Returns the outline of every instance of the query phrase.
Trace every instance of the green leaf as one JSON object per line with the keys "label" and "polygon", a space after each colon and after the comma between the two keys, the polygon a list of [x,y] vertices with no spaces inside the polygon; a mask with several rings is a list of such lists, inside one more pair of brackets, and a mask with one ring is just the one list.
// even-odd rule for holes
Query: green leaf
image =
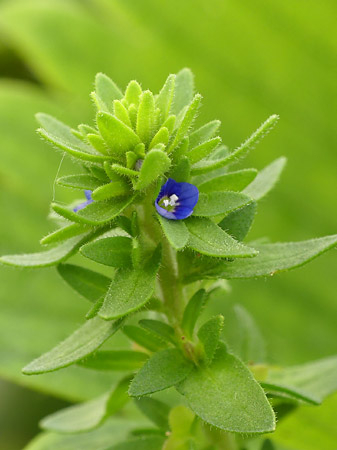
{"label": "green leaf", "polygon": [[171,164],[171,160],[166,153],[159,149],[154,148],[147,153],[141,167],[138,180],[134,188],[136,190],[141,190],[147,187],[159,177],[163,175],[166,171],[167,172]]}
{"label": "green leaf", "polygon": [[148,355],[145,353],[137,351],[98,351],[78,363],[80,365],[86,368],[103,371],[135,371],[139,369],[148,358]]}
{"label": "green leaf", "polygon": [[116,118],[125,123],[128,127],[132,128],[132,123],[131,123],[128,111],[121,101],[117,100],[114,100],[113,105],[113,112]]}
{"label": "green leaf", "polygon": [[169,140],[169,132],[167,128],[165,127],[161,127],[163,128],[160,128],[153,138],[149,146],[149,149],[151,149],[155,147],[159,144],[163,144],[166,146]]}
{"label": "green leaf", "polygon": [[109,286],[111,279],[99,273],[86,268],[71,264],[61,264],[56,268],[59,274],[68,285],[83,297],[92,302],[95,302],[105,295]]}
{"label": "green leaf", "polygon": [[194,250],[203,254],[211,256],[231,258],[247,258],[257,255],[257,251],[246,246],[236,241],[209,219],[204,218],[190,217],[185,222],[188,228],[190,235],[188,246]]}
{"label": "green leaf", "polygon": [[169,429],[168,417],[170,409],[168,405],[163,402],[153,398],[147,397],[143,397],[134,400],[137,406],[141,411],[145,415],[156,425],[160,428],[166,431]]}
{"label": "green leaf", "polygon": [[71,155],[79,159],[94,162],[100,162],[104,161],[109,157],[99,154],[89,146],[79,139],[71,132],[71,128],[49,115],[41,113],[38,113],[36,117],[43,128],[38,129],[39,134],[50,143]]}
{"label": "green leaf", "polygon": [[233,334],[231,345],[235,354],[240,357],[242,361],[246,362],[263,363],[266,358],[266,350],[264,340],[259,329],[254,320],[246,309],[242,305],[236,304],[233,308],[235,315],[235,320],[232,326],[236,330],[233,330]]}
{"label": "green leaf", "polygon": [[207,294],[204,289],[200,289],[192,296],[185,308],[182,321],[182,327],[184,331],[188,338],[192,338],[195,325],[200,314],[202,310],[205,305],[207,298]]}
{"label": "green leaf", "polygon": [[202,98],[200,94],[196,94],[188,108],[187,108],[183,118],[177,130],[174,138],[168,149],[168,153],[172,152],[179,144],[186,135],[187,134],[195,119],[199,108],[201,103]]}
{"label": "green leaf", "polygon": [[242,191],[256,201],[260,200],[262,198],[274,187],[280,176],[285,166],[286,162],[286,158],[282,157],[274,161],[269,165],[259,172],[255,179]]}
{"label": "green leaf", "polygon": [[220,144],[221,140],[220,136],[215,138],[211,139],[208,141],[204,142],[193,148],[187,153],[187,155],[191,163],[192,164],[196,163],[210,155],[216,147]]}
{"label": "green leaf", "polygon": [[141,96],[140,101],[137,118],[136,131],[140,139],[143,143],[148,144],[153,134],[154,123],[155,111],[154,99],[153,95],[151,91],[144,91]]}
{"label": "green leaf", "polygon": [[173,328],[169,325],[161,321],[152,319],[143,319],[139,321],[139,325],[142,327],[151,331],[155,334],[160,338],[167,342],[171,342],[171,343],[175,344],[176,341],[175,336],[175,332]]}
{"label": "green leaf", "polygon": [[92,449],[98,450],[97,446],[99,442],[99,450],[105,449],[103,450],[111,449],[111,445],[119,442],[123,442],[128,439],[131,432],[135,427],[139,427],[139,421],[130,420],[125,418],[115,417],[111,418],[98,428],[91,431],[71,434],[71,433],[64,434],[52,432],[44,432],[37,435],[28,445],[24,450],[94,450]]}
{"label": "green leaf", "polygon": [[101,264],[118,268],[130,268],[132,264],[131,257],[132,241],[129,237],[121,236],[116,236],[112,237],[108,237],[99,239],[93,242],[88,243],[81,247],[80,252],[86,257]]}
{"label": "green leaf", "polygon": [[64,186],[69,187],[76,189],[88,189],[93,190],[97,188],[102,185],[102,182],[100,181],[95,177],[85,174],[81,174],[77,175],[74,175],[64,176],[57,179],[57,184]]}
{"label": "green leaf", "polygon": [[52,266],[57,264],[67,259],[76,252],[81,245],[89,238],[87,237],[83,238],[83,236],[77,236],[66,241],[58,246],[46,251],[42,252],[29,254],[7,255],[0,257],[0,262],[7,265],[19,267],[36,268]]}
{"label": "green leaf", "polygon": [[222,168],[229,164],[230,162],[229,158],[227,156],[223,158],[211,159],[206,159],[198,162],[192,166],[191,171],[191,175],[193,176],[197,175],[206,174],[215,170],[218,169]]}
{"label": "green leaf", "polygon": [[95,201],[84,208],[76,212],[69,208],[56,203],[51,204],[52,209],[58,214],[73,222],[95,225],[101,225],[109,222],[117,216],[136,198],[131,196],[126,198],[114,198],[110,200],[102,201]]}
{"label": "green leaf", "polygon": [[98,109],[104,111],[112,113],[113,111],[113,100],[118,99],[122,99],[123,95],[121,91],[115,83],[106,75],[102,73],[97,73],[95,80],[95,101],[96,99]]}
{"label": "green leaf", "polygon": [[233,237],[239,241],[243,241],[250,229],[254,220],[256,211],[256,204],[257,203],[253,202],[231,213],[222,220],[218,225],[220,227]]}
{"label": "green leaf", "polygon": [[179,160],[178,164],[173,167],[169,175],[169,177],[174,179],[177,182],[188,182],[190,177],[190,163],[187,157],[183,156]]}
{"label": "green leaf", "polygon": [[218,349],[211,365],[207,367],[194,368],[187,378],[177,386],[178,391],[186,398],[192,410],[202,419],[209,424],[229,432],[252,434],[270,432],[275,429],[275,417],[272,409],[262,389],[252,376],[250,372],[240,360],[233,355],[228,354],[223,345]]}
{"label": "green leaf", "polygon": [[74,405],[52,414],[42,419],[39,424],[42,429],[53,431],[60,433],[77,433],[94,429],[101,425],[108,417],[122,408],[129,399],[127,394],[127,390],[130,379],[125,378],[117,385],[115,389],[95,399],[79,404]]}
{"label": "green leaf", "polygon": [[86,139],[92,147],[100,153],[104,155],[109,155],[108,149],[106,144],[104,140],[100,135],[94,134],[88,134],[86,137]]}
{"label": "green leaf", "polygon": [[186,68],[177,73],[175,81],[175,88],[173,104],[171,109],[172,109],[173,114],[177,115],[185,106],[189,105],[193,98],[194,88],[194,76],[190,69]]}
{"label": "green leaf", "polygon": [[169,114],[174,94],[176,75],[172,74],[168,76],[168,77],[156,100],[156,106],[160,111],[160,120],[161,124],[165,119],[166,120]]}
{"label": "green leaf", "polygon": [[269,391],[282,392],[283,388],[286,394],[288,389],[289,390],[301,396],[310,403],[319,404],[329,395],[337,390],[337,356],[333,356],[327,358],[297,366],[278,369],[269,369],[266,381],[261,384]]}
{"label": "green leaf", "polygon": [[220,176],[216,176],[213,178],[207,180],[198,185],[199,192],[208,193],[216,191],[242,191],[247,185],[253,181],[257,174],[257,169],[244,169],[237,171],[233,172],[229,172]]}
{"label": "green leaf", "polygon": [[26,375],[34,375],[54,371],[68,366],[77,362],[90,354],[99,347],[120,328],[122,324],[121,320],[113,322],[107,322],[95,317],[85,323],[71,335],[51,350],[40,357],[34,360],[21,370]]}
{"label": "green leaf", "polygon": [[122,443],[113,446],[106,449],[107,450],[136,450],[134,449],[141,450],[161,450],[166,439],[165,437],[161,436],[153,435],[155,436],[144,436],[128,440]]}
{"label": "green leaf", "polygon": [[126,101],[129,105],[133,104],[137,107],[138,107],[140,98],[142,91],[141,87],[137,81],[133,80],[131,81],[130,81],[126,89],[125,94],[125,99]]}
{"label": "green leaf", "polygon": [[301,266],[328,250],[337,246],[337,234],[325,237],[292,243],[281,243],[256,245],[256,250],[260,253],[254,259],[238,260],[228,263],[222,263],[216,275],[226,278],[247,278],[267,276],[271,276],[279,272]]}
{"label": "green leaf", "polygon": [[158,338],[155,334],[139,327],[131,325],[123,327],[122,331],[126,334],[128,338],[135,342],[142,347],[149,350],[154,352],[159,350],[165,346],[162,340]]}
{"label": "green leaf", "polygon": [[210,140],[216,133],[220,127],[221,123],[218,119],[213,121],[209,122],[190,134],[189,138],[189,142],[190,148],[193,148],[205,142]]}
{"label": "green leaf", "polygon": [[279,119],[279,115],[272,115],[242,144],[236,149],[228,155],[228,163],[231,163],[242,157],[246,156],[247,153],[257,145],[260,141],[262,139],[273,129]]}
{"label": "green leaf", "polygon": [[110,154],[116,157],[122,156],[128,151],[133,149],[133,147],[139,143],[139,138],[134,131],[118,119],[110,114],[102,112],[97,114],[97,125],[102,136],[108,146]]}
{"label": "green leaf", "polygon": [[177,384],[186,378],[192,369],[192,364],[187,361],[179,350],[175,348],[167,348],[156,353],[148,360],[135,376],[130,385],[129,392],[129,396],[138,397],[166,389]]}
{"label": "green leaf", "polygon": [[188,241],[189,237],[189,233],[188,229],[183,221],[179,220],[175,221],[176,220],[170,220],[163,217],[158,214],[156,216],[160,224],[165,235],[169,242],[176,250],[180,250],[184,248]]}
{"label": "green leaf", "polygon": [[208,194],[200,193],[198,202],[195,207],[193,213],[194,216],[215,216],[221,214],[228,214],[242,207],[247,205],[252,202],[251,198],[243,194],[236,192],[224,191],[226,192],[212,192]]}
{"label": "green leaf", "polygon": [[40,245],[46,245],[55,244],[63,241],[90,231],[91,229],[90,225],[80,224],[70,224],[72,225],[67,225],[59,229],[52,232],[40,240]]}
{"label": "green leaf", "polygon": [[221,333],[224,323],[224,318],[221,314],[217,316],[212,318],[203,324],[198,331],[198,337],[203,346],[205,364],[207,365],[211,364],[218,346]]}
{"label": "green leaf", "polygon": [[119,270],[116,274],[110,286],[99,314],[103,319],[108,320],[119,318],[139,309],[146,304],[151,297],[154,291],[157,272],[159,267],[160,253],[160,248],[158,248],[149,262],[142,268],[131,270]]}
{"label": "green leaf", "polygon": [[130,187],[126,181],[121,179],[119,180],[110,182],[97,188],[92,192],[92,196],[93,200],[98,201],[109,199],[113,197],[116,197],[130,195]]}

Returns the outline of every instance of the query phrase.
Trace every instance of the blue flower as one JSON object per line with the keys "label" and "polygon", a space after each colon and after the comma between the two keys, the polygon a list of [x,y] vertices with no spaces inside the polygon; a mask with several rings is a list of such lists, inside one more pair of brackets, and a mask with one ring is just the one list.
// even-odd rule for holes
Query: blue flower
{"label": "blue flower", "polygon": [[92,191],[90,190],[86,190],[84,191],[86,199],[88,200],[80,204],[73,209],[74,212],[76,212],[84,208],[88,205],[92,203],[94,200],[92,198]]}
{"label": "blue flower", "polygon": [[158,213],[162,216],[168,219],[177,220],[185,219],[193,213],[193,209],[199,198],[199,192],[197,187],[192,184],[185,182],[177,182],[170,177],[164,185],[163,185],[155,202],[155,206]]}

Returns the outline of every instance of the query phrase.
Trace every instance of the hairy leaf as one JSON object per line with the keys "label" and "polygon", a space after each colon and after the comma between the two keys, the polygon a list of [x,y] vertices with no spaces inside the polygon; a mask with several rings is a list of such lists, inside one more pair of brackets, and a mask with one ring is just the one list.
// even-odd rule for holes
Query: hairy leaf
{"label": "hairy leaf", "polygon": [[254,202],[232,212],[223,219],[218,225],[220,227],[233,237],[239,241],[241,241],[245,238],[249,231],[251,227],[255,217],[256,209],[256,203]]}
{"label": "hairy leaf", "polygon": [[160,122],[165,121],[168,116],[171,106],[174,94],[176,75],[172,74],[168,76],[168,77],[156,100],[156,106],[160,111]]}
{"label": "hairy leaf", "polygon": [[279,272],[301,266],[310,261],[321,254],[337,245],[337,234],[325,237],[303,241],[290,243],[281,243],[257,245],[255,247],[259,254],[254,259],[238,260],[231,262],[221,264],[217,271],[217,275],[226,278],[247,278],[267,276],[271,276]]}
{"label": "hairy leaf", "polygon": [[40,240],[40,245],[46,245],[55,244],[69,239],[76,236],[81,235],[90,231],[91,227],[85,224],[80,224],[74,223],[76,224],[67,225],[59,229],[52,232]]}
{"label": "hairy leaf", "polygon": [[57,183],[60,185],[77,189],[86,189],[93,190],[97,188],[102,185],[102,182],[95,177],[85,174],[81,174],[77,175],[70,175],[61,177],[57,179]]}
{"label": "hairy leaf", "polygon": [[236,192],[224,191],[226,192],[212,192],[208,194],[200,193],[198,202],[195,207],[193,213],[194,216],[215,216],[221,214],[228,214],[235,210],[247,205],[252,202],[251,198],[243,194]]}
{"label": "hairy leaf", "polygon": [[277,392],[287,394],[297,395],[299,399],[310,403],[319,404],[329,395],[337,390],[337,357],[334,356],[297,366],[277,369],[277,368],[269,370],[267,378],[261,385],[270,392]]}
{"label": "hairy leaf", "polygon": [[205,364],[207,365],[211,364],[212,361],[218,346],[221,333],[224,323],[224,316],[220,315],[210,319],[202,325],[198,331],[198,337],[203,346]]}
{"label": "hairy leaf", "polygon": [[130,384],[129,395],[134,397],[138,397],[166,389],[177,384],[187,377],[192,369],[192,364],[187,361],[179,350],[175,348],[168,348],[155,353],[145,364],[136,375]]}
{"label": "hairy leaf", "polygon": [[52,203],[52,209],[58,214],[69,220],[79,223],[94,225],[101,225],[109,222],[117,216],[133,201],[135,197],[126,197],[122,198],[116,198],[105,201],[95,201],[79,211],[75,212],[68,207],[65,207],[57,203]]}
{"label": "hairy leaf", "polygon": [[152,319],[143,319],[139,321],[139,325],[151,331],[157,335],[157,336],[165,341],[170,342],[174,344],[176,340],[175,339],[175,334],[174,330],[171,326],[164,322],[158,320]]}
{"label": "hairy leaf", "polygon": [[153,95],[151,91],[144,91],[141,96],[138,111],[136,127],[137,134],[143,143],[148,144],[150,140],[153,135],[154,122],[155,110],[154,99]]}
{"label": "hairy leaf", "polygon": [[168,430],[169,428],[168,417],[170,409],[168,405],[163,402],[153,398],[147,397],[143,397],[134,400],[137,406],[142,412],[145,415],[156,425],[160,428],[164,430]]}
{"label": "hairy leaf", "polygon": [[252,434],[269,432],[275,430],[275,417],[272,409],[262,389],[254,379],[250,372],[238,358],[226,352],[224,346],[220,346],[211,365],[207,367],[194,368],[184,381],[178,385],[177,389],[187,400],[192,410],[202,419],[206,422],[225,431]]}
{"label": "hairy leaf", "polygon": [[184,248],[188,241],[189,237],[189,233],[188,229],[185,224],[183,220],[170,220],[163,217],[158,214],[156,216],[160,224],[165,235],[169,242],[176,250],[180,250]]}
{"label": "hairy leaf", "polygon": [[243,190],[243,193],[251,197],[255,201],[259,200],[265,196],[274,186],[278,180],[285,166],[286,162],[286,158],[282,157],[274,161],[269,165],[259,172],[255,179]]}
{"label": "hairy leaf", "polygon": [[60,433],[77,433],[94,429],[101,425],[108,417],[116,412],[123,407],[125,403],[129,400],[127,393],[128,386],[130,379],[126,378],[119,383],[115,389],[99,397],[84,403],[74,405],[52,414],[46,417],[39,422],[42,429],[53,431]]}
{"label": "hairy leaf", "polygon": [[89,243],[81,247],[80,252],[86,257],[98,263],[118,268],[130,268],[132,265],[131,257],[132,241],[129,237],[121,236],[115,236],[111,237],[105,237]]}
{"label": "hairy leaf", "polygon": [[78,363],[80,365],[84,367],[96,370],[105,371],[134,371],[139,369],[148,358],[147,354],[143,352],[135,351],[122,350],[120,351],[100,351],[96,352]]}
{"label": "hairy leaf", "polygon": [[256,169],[244,169],[234,172],[229,172],[220,176],[216,175],[216,176],[205,181],[198,185],[199,192],[208,193],[216,191],[241,191],[248,185],[252,182],[258,173]]}
{"label": "hairy leaf", "polygon": [[140,346],[144,348],[154,352],[159,350],[165,346],[162,339],[159,339],[158,336],[153,333],[139,327],[131,325],[128,325],[123,327],[122,331],[126,334],[128,338],[132,340]]}
{"label": "hairy leaf", "polygon": [[56,247],[46,251],[38,253],[13,255],[7,255],[0,257],[0,263],[18,267],[37,268],[55,265],[67,259],[76,252],[79,247],[88,239],[87,237],[83,238],[83,236],[78,236],[70,239]]}
{"label": "hairy leaf", "polygon": [[159,249],[157,249],[150,262],[142,268],[131,270],[119,270],[116,274],[110,286],[99,314],[103,319],[108,320],[119,318],[139,309],[146,304],[151,297],[154,291],[156,276],[159,266],[160,254]]}
{"label": "hairy leaf", "polygon": [[233,239],[224,231],[210,220],[206,218],[201,218],[191,217],[185,221],[186,224],[189,230],[190,236],[188,246],[196,251],[206,255],[231,258],[233,257],[238,258],[245,258],[255,256],[257,251],[241,244]]}
{"label": "hairy leaf", "polygon": [[95,302],[105,295],[109,286],[111,279],[97,272],[92,271],[92,270],[71,264],[60,264],[57,268],[59,274],[71,287],[83,297],[90,301]]}
{"label": "hairy leaf", "polygon": [[214,121],[209,122],[190,134],[189,139],[189,144],[190,148],[193,148],[205,142],[210,140],[215,135],[219,128],[221,124],[222,123],[218,120],[214,120]]}
{"label": "hairy leaf", "polygon": [[113,100],[117,99],[121,99],[123,95],[121,91],[113,81],[106,75],[102,73],[97,73],[95,80],[95,94],[96,94],[94,98],[97,103],[98,109],[104,111],[112,113],[113,111]]}
{"label": "hairy leaf", "polygon": [[97,113],[97,123],[99,130],[101,134],[108,146],[110,154],[117,157],[122,156],[125,152],[133,149],[133,147],[139,143],[139,138],[134,131],[118,119],[110,114],[102,112]]}
{"label": "hairy leaf", "polygon": [[176,116],[185,106],[189,105],[193,98],[194,88],[194,76],[190,69],[184,68],[176,75],[175,84],[175,89],[173,103],[172,107],[172,111]]}
{"label": "hairy leaf", "polygon": [[104,156],[98,153],[91,147],[76,137],[74,135],[69,127],[56,119],[46,114],[39,113],[36,117],[43,128],[38,129],[39,134],[50,143],[71,155],[79,159],[94,162],[102,162],[109,158],[108,156]]}
{"label": "hairy leaf", "polygon": [[140,190],[144,189],[161,176],[166,172],[167,172],[171,164],[170,158],[161,149],[154,148],[147,153],[141,167],[138,180],[135,186],[135,190]]}
{"label": "hairy leaf", "polygon": [[89,320],[71,335],[51,350],[40,357],[34,360],[21,370],[26,375],[31,375],[44,373],[54,371],[68,366],[77,362],[90,354],[99,347],[121,327],[123,321],[108,322],[104,321],[97,317]]}
{"label": "hairy leaf", "polygon": [[200,314],[202,310],[205,305],[207,298],[207,294],[204,289],[200,289],[192,296],[185,308],[182,321],[182,329],[186,332],[187,337],[192,338],[195,325]]}

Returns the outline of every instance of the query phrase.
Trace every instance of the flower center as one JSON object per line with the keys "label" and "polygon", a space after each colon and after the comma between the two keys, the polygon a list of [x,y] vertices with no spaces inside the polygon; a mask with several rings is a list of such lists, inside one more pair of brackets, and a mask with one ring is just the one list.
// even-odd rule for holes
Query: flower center
{"label": "flower center", "polygon": [[158,205],[164,208],[168,211],[173,211],[178,204],[180,204],[176,202],[180,199],[179,198],[176,194],[172,194],[170,197],[166,196],[161,199]]}

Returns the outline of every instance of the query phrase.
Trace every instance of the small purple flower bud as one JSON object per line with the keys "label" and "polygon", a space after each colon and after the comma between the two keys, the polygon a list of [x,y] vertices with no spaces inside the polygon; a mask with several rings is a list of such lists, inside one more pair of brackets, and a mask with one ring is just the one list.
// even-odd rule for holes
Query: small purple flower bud
{"label": "small purple flower bud", "polygon": [[84,208],[88,205],[92,203],[94,200],[92,198],[92,191],[90,190],[86,190],[84,191],[86,199],[88,200],[80,204],[73,209],[74,212],[76,212]]}
{"label": "small purple flower bud", "polygon": [[193,209],[197,203],[199,198],[199,192],[197,187],[192,184],[185,182],[177,182],[170,177],[164,185],[163,185],[155,202],[156,209],[159,214],[168,219],[175,220],[179,220],[187,218],[193,213]]}

